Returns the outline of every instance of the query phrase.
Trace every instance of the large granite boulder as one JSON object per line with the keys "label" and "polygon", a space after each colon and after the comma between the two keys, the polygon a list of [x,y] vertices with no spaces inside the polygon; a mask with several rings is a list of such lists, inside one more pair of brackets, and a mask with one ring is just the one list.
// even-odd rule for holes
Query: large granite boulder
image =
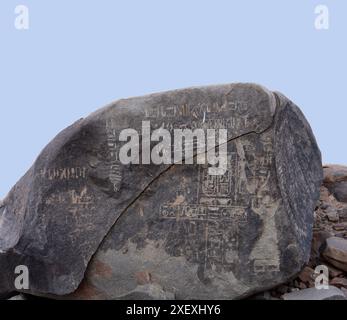
{"label": "large granite boulder", "polygon": [[[68,298],[103,299],[162,298],[193,299],[232,299],[246,296],[282,283],[300,271],[309,258],[314,210],[322,180],[321,156],[311,129],[298,107],[280,93],[273,93],[259,86],[251,84],[233,84],[229,85],[185,89],[118,101],[78,121],[61,132],[42,152],[32,167],[10,192],[0,207],[0,293],[15,290],[13,269],[18,265],[26,265],[30,272],[30,294]],[[173,135],[174,129],[228,129],[227,169],[222,175],[210,175],[208,164],[133,164],[121,164],[118,154],[122,142],[118,138],[122,129],[132,128],[140,132],[144,121],[150,121],[151,130],[165,127]],[[193,143],[193,158],[200,156],[198,147]]]}

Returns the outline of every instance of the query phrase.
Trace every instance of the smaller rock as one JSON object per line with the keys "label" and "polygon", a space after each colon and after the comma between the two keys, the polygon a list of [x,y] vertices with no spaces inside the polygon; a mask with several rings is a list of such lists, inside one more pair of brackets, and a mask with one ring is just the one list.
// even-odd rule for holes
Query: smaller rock
{"label": "smaller rock", "polygon": [[299,285],[299,289],[306,289],[307,287],[307,286],[304,282],[300,282]]}
{"label": "smaller rock", "polygon": [[330,222],[339,222],[339,217],[338,213],[336,209],[333,209],[329,210],[326,214],[326,216]]}
{"label": "smaller rock", "polygon": [[345,278],[339,277],[337,277],[333,279],[330,282],[330,284],[339,288],[341,288],[342,287],[347,289],[347,279]]}
{"label": "smaller rock", "polygon": [[289,292],[289,287],[286,285],[282,285],[280,286],[275,289],[277,293],[278,292],[281,296],[282,295],[286,293]]}
{"label": "smaller rock", "polygon": [[343,238],[347,239],[347,231],[342,231],[344,232],[339,232],[334,235],[336,237]]}
{"label": "smaller rock", "polygon": [[16,295],[8,299],[9,300],[27,300],[27,298],[22,294],[18,294],[20,295]]}
{"label": "smaller rock", "polygon": [[336,287],[332,286],[329,286],[329,289],[322,289],[310,288],[301,290],[294,292],[284,294],[282,297],[285,300],[347,300],[344,294],[341,290]]}
{"label": "smaller rock", "polygon": [[299,273],[298,277],[303,283],[311,285],[314,281],[313,274],[314,276],[314,270],[311,268],[307,266]]}
{"label": "smaller rock", "polygon": [[343,202],[347,202],[347,167],[338,165],[328,165],[323,167],[324,174],[324,178],[323,182],[324,184],[335,197],[338,201]]}
{"label": "smaller rock", "polygon": [[343,207],[345,208],[340,208],[338,211],[339,219],[342,221],[347,221],[347,207]]}
{"label": "smaller rock", "polygon": [[347,225],[343,223],[339,224],[337,224],[333,226],[333,229],[337,231],[343,231],[347,229]]}
{"label": "smaller rock", "polygon": [[326,210],[330,207],[327,203],[321,202],[320,207],[321,209],[325,211]]}
{"label": "smaller rock", "polygon": [[331,279],[341,276],[343,273],[343,271],[339,269],[338,269],[330,264],[326,263],[326,267],[327,266],[329,271],[329,275]]}
{"label": "smaller rock", "polygon": [[311,266],[315,266],[319,263],[319,259],[321,255],[321,253],[324,248],[325,242],[326,244],[326,239],[332,237],[332,233],[325,231],[314,231],[313,234],[312,242],[311,246],[310,263]]}
{"label": "smaller rock", "polygon": [[342,270],[347,272],[347,240],[342,238],[335,237],[331,237],[326,240],[326,245],[327,243],[325,250],[323,251],[323,255],[326,260],[334,266]]}
{"label": "smaller rock", "polygon": [[341,202],[347,203],[347,181],[337,183],[333,189],[333,193],[337,200]]}

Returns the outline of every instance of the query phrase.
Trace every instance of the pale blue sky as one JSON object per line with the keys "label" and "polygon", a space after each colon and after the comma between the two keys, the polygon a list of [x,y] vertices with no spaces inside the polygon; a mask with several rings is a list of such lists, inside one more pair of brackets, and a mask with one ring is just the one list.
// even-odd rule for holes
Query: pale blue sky
{"label": "pale blue sky", "polygon": [[[210,0],[145,0],[100,0],[96,1],[78,0],[0,0],[0,144],[1,148],[0,167],[0,198],[4,196],[31,165],[43,147],[61,130],[79,118],[116,99],[189,86],[237,82],[256,82],[284,93],[300,106],[311,124],[321,149],[324,162],[347,164],[347,150],[344,139],[347,116],[346,101],[346,68],[347,0],[265,0],[261,1],[251,0]],[[30,30],[19,31],[14,28],[14,7],[19,4],[27,5],[30,13]],[[327,5],[330,12],[330,30],[318,31],[314,28],[315,7],[318,3]]]}

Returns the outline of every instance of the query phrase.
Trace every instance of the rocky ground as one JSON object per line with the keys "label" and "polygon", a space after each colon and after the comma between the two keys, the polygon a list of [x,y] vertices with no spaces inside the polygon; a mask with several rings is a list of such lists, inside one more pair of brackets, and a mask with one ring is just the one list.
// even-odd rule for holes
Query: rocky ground
{"label": "rocky ground", "polygon": [[[298,276],[289,282],[265,292],[258,294],[250,298],[259,300],[347,300],[347,167],[334,165],[324,166],[324,180],[315,212],[315,222],[314,226],[310,260]],[[322,265],[328,267],[329,273],[329,289],[316,290],[315,286],[315,280],[318,275],[315,271],[316,267]],[[21,294],[13,297],[9,300],[17,300],[36,299],[30,296]]]}
{"label": "rocky ground", "polygon": [[[310,260],[298,276],[289,282],[271,290],[261,293],[251,298],[255,299],[267,299],[301,300],[306,299],[323,300],[330,299],[343,300],[347,299],[347,167],[335,165],[327,165],[323,167],[324,169],[324,179],[316,209]],[[319,290],[315,289],[315,281],[317,274],[315,272],[316,266],[324,265],[328,267],[329,271],[329,289],[323,289]]]}

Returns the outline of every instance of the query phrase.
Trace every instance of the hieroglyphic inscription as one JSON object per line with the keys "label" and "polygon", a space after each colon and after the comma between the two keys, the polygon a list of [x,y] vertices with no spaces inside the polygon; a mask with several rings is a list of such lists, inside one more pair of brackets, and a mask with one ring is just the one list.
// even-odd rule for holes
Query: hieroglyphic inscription
{"label": "hieroglyphic inscription", "polygon": [[195,204],[185,205],[172,206],[168,205],[162,205],[160,212],[160,217],[170,219],[175,219],[178,221],[184,220],[184,219],[192,221],[219,221],[224,220],[228,221],[241,220],[244,216],[244,208],[237,207],[215,206],[204,206]]}
{"label": "hieroglyphic inscription", "polygon": [[[53,193],[46,197],[45,201],[45,205],[50,208],[56,210],[63,210],[65,214],[63,215],[64,219],[64,224],[69,225],[74,225],[79,227],[72,231],[66,236],[73,242],[77,241],[79,234],[82,230],[91,230],[95,228],[95,224],[93,222],[93,217],[95,213],[96,208],[95,201],[94,197],[90,190],[85,186],[81,188],[75,188],[61,192]],[[90,246],[89,241],[86,241],[85,246]]]}
{"label": "hieroglyphic inscription", "polygon": [[122,175],[122,166],[118,158],[117,135],[114,123],[112,118],[106,120],[107,145],[109,152],[109,179],[113,186],[113,191],[117,192],[121,189]]}
{"label": "hieroglyphic inscription", "polygon": [[230,92],[225,94],[222,98],[211,103],[201,102],[176,104],[172,103],[149,106],[144,109],[144,117],[151,122],[154,128],[162,127],[170,131],[177,129],[227,129],[230,135],[237,135],[246,128],[254,127],[258,123],[257,118],[249,112],[251,105],[248,101],[233,97],[231,90]]}
{"label": "hieroglyphic inscription", "polygon": [[227,129],[231,136],[252,125],[251,121],[248,117],[218,118],[208,118],[215,115],[204,113],[199,120],[193,118],[188,121],[182,122],[175,119],[164,117],[153,117],[149,116],[145,118],[150,120],[153,127],[153,129],[162,128],[166,129],[172,132],[176,129],[182,129],[180,130],[189,129],[193,130],[198,129]]}
{"label": "hieroglyphic inscription", "polygon": [[162,105],[150,107],[145,109],[145,118],[169,118],[186,117],[190,117],[198,119],[205,113],[215,113],[220,117],[223,111],[230,113],[231,112],[235,112],[239,114],[244,114],[249,109],[249,105],[243,101],[228,101],[227,96],[223,102],[216,102],[212,104],[202,103],[191,105],[186,104],[176,105]]}
{"label": "hieroglyphic inscription", "polygon": [[45,179],[52,180],[70,180],[85,179],[86,177],[87,169],[84,167],[67,167],[63,168],[44,168],[39,171],[39,173],[40,177]]}
{"label": "hieroglyphic inscription", "polygon": [[[278,207],[278,202],[272,198],[269,180],[273,157],[271,134],[265,134],[261,138],[253,139],[244,139],[231,143],[228,152],[228,169],[224,175],[214,176],[208,174],[207,166],[199,166],[198,192],[197,203],[165,203],[160,208],[159,218],[176,221],[181,237],[183,228],[187,241],[182,250],[189,259],[193,259],[200,264],[205,261],[205,267],[219,266],[223,268],[238,262],[239,239],[238,232],[240,225],[247,223],[247,210],[251,210],[260,217],[264,225],[264,230],[250,256],[253,262],[253,270],[255,274],[267,271],[279,271],[279,262],[277,238],[274,216]],[[201,238],[205,242],[205,246],[201,246]]]}
{"label": "hieroglyphic inscription", "polygon": [[[245,213],[246,207],[232,204],[233,194],[236,189],[233,185],[233,177],[232,179],[233,168],[229,165],[228,169],[224,175],[214,176],[208,174],[208,166],[199,166],[198,203],[175,205],[170,203],[162,205],[160,209],[160,217],[164,219],[174,219],[179,223],[184,223],[187,230],[186,237],[188,238],[186,246],[188,247],[183,249],[188,258],[200,263],[204,263],[205,267],[215,265],[221,265],[226,266],[237,262],[238,237],[236,236],[237,232],[237,223],[245,222]],[[230,165],[232,156],[228,155]],[[201,245],[202,238],[204,245]]]}
{"label": "hieroglyphic inscription", "polygon": [[93,199],[92,195],[88,193],[87,187],[83,187],[80,191],[73,189],[58,193],[53,193],[46,197],[45,202],[46,205],[62,205],[64,204],[69,206],[68,211],[75,212],[74,208],[78,207],[80,209],[90,209],[93,205]]}

